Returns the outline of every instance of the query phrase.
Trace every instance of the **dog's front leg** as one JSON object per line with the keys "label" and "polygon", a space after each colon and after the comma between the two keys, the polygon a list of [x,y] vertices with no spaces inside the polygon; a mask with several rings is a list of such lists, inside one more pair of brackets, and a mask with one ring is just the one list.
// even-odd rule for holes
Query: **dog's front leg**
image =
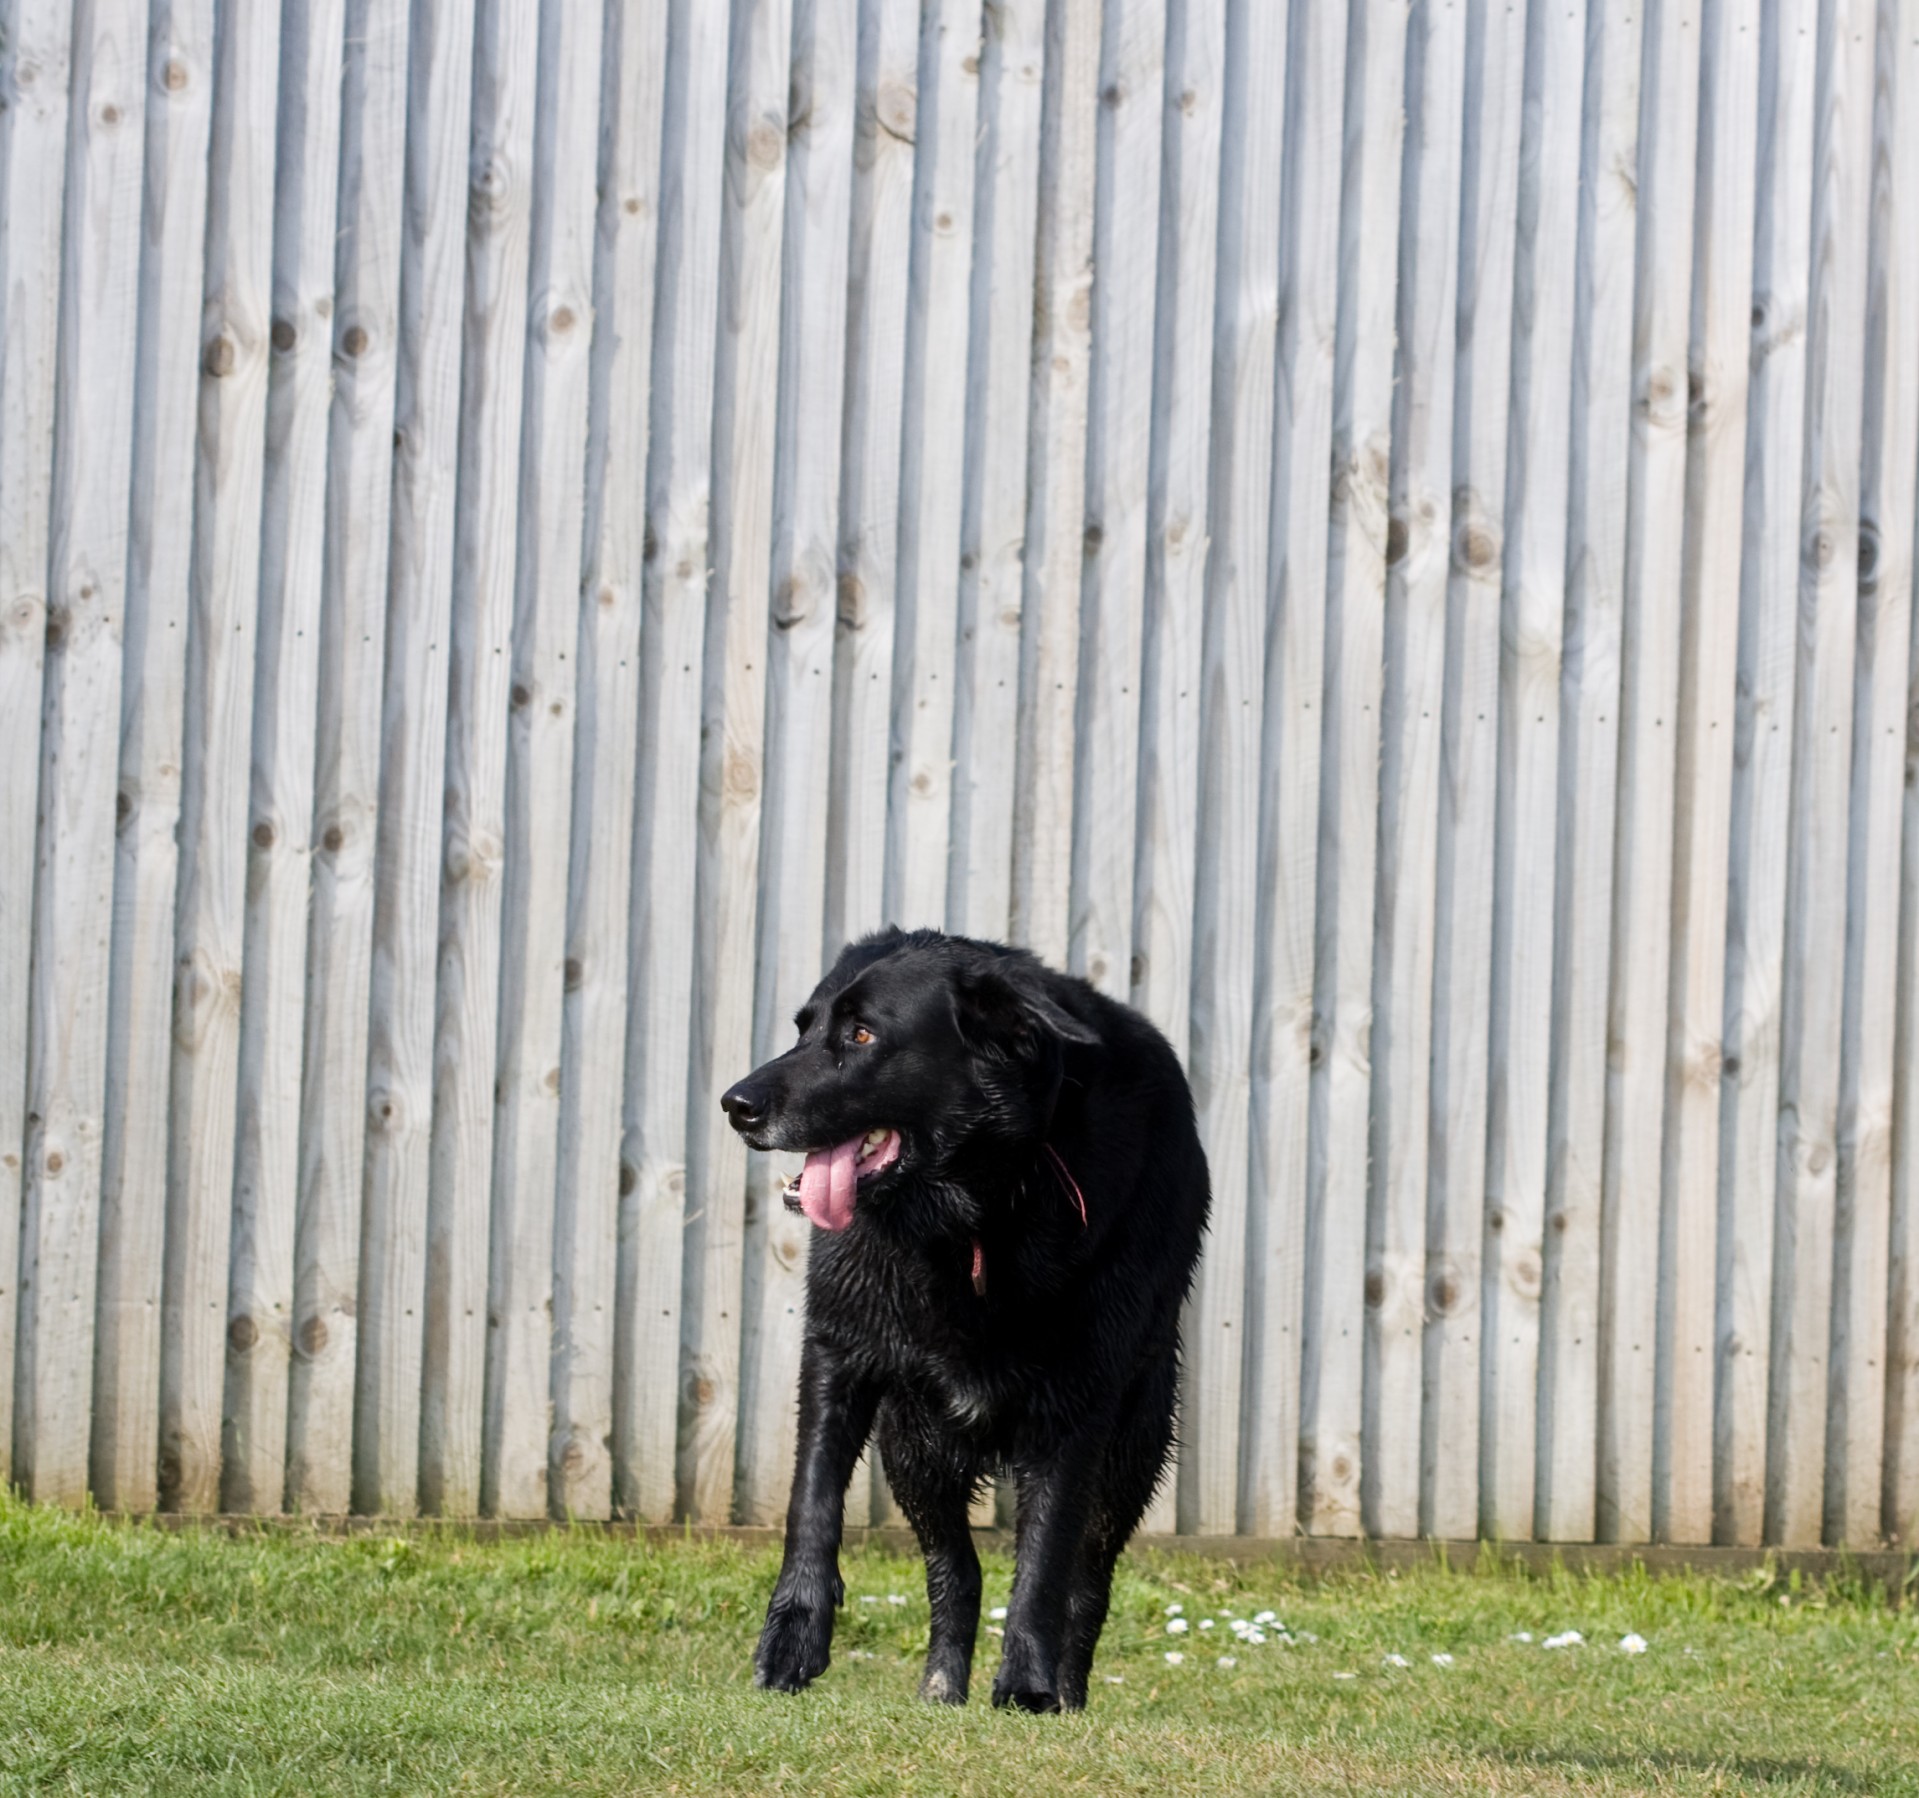
{"label": "dog's front leg", "polygon": [[1012,1705],[1037,1713],[1063,1709],[1059,1673],[1065,1637],[1066,1612],[1086,1538],[1104,1431],[1080,1431],[1037,1466],[1020,1468],[1018,1486],[1015,1577],[1008,1607],[1002,1661],[992,1689],[994,1706]]}
{"label": "dog's front leg", "polygon": [[878,1389],[852,1375],[832,1349],[809,1336],[802,1353],[796,1470],[788,1507],[782,1568],[769,1608],[755,1658],[755,1685],[783,1691],[801,1691],[828,1666],[834,1612],[845,1596],[838,1568],[846,1486],[873,1424]]}

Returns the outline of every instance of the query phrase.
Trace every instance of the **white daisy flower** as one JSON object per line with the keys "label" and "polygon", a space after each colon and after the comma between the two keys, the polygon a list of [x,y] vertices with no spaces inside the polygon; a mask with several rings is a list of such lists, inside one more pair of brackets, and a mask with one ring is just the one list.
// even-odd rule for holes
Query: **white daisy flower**
{"label": "white daisy flower", "polygon": [[1649,1645],[1645,1638],[1636,1632],[1630,1632],[1621,1638],[1618,1645],[1621,1652],[1635,1656],[1645,1653]]}
{"label": "white daisy flower", "polygon": [[1008,1614],[1006,1606],[995,1606],[989,1612],[989,1617],[994,1621],[1004,1620]]}
{"label": "white daisy flower", "polygon": [[1183,1604],[1176,1602],[1165,1606],[1165,1616],[1174,1617],[1183,1614]]}
{"label": "white daisy flower", "polygon": [[1382,1664],[1387,1666],[1404,1669],[1410,1666],[1409,1660],[1401,1654],[1392,1653],[1383,1657]]}
{"label": "white daisy flower", "polygon": [[1168,1651],[1163,1658],[1170,1665],[1176,1666],[1182,1664],[1185,1657],[1180,1651]]}
{"label": "white daisy flower", "polygon": [[1547,1638],[1542,1645],[1545,1649],[1551,1650],[1583,1645],[1584,1639],[1578,1630],[1569,1630]]}
{"label": "white daisy flower", "polygon": [[1454,1656],[1448,1652],[1438,1652],[1432,1654],[1430,1658],[1434,1666],[1447,1667],[1454,1665]]}
{"label": "white daisy flower", "polygon": [[1221,1669],[1229,1670],[1237,1666],[1237,1662],[1235,1657],[1228,1655],[1222,1655],[1218,1657],[1217,1664]]}

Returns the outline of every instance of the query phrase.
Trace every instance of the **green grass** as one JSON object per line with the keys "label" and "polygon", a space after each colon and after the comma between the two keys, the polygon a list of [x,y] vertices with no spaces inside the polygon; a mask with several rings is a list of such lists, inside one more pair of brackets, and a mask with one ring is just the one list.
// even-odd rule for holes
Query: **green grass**
{"label": "green grass", "polygon": [[[1085,1715],[1039,1719],[993,1712],[985,1701],[997,1644],[983,1639],[973,1705],[955,1712],[913,1698],[927,1615],[916,1563],[874,1551],[851,1554],[834,1667],[798,1700],[753,1692],[749,1661],[775,1558],[727,1543],[634,1544],[582,1530],[485,1545],[452,1533],[400,1538],[164,1531],[30,1509],[0,1498],[0,1790],[204,1793],[409,1791],[884,1794],[1521,1793],[1919,1793],[1919,1614],[1893,1611],[1869,1589],[1794,1587],[1788,1580],[1353,1573],[1317,1579],[1173,1558],[1126,1563]],[[1244,1646],[1198,1620],[1273,1608],[1299,1640]],[[1003,1603],[1011,1569],[997,1558],[987,1568],[987,1604]],[[1578,1628],[1587,1645],[1547,1651],[1544,1636]],[[1168,1637],[1166,1607],[1177,1602],[1193,1628]],[[1636,1658],[1616,1646],[1629,1629],[1650,1642]]]}

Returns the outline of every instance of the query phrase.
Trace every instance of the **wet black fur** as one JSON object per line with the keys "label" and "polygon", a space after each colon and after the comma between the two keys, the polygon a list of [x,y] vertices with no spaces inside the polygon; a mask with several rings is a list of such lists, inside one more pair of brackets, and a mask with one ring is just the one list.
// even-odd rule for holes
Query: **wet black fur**
{"label": "wet black fur", "polygon": [[[799,1691],[825,1670],[841,1583],[838,1570],[845,1486],[875,1426],[887,1479],[924,1548],[933,1624],[922,1695],[958,1704],[966,1699],[982,1588],[967,1510],[986,1477],[1009,1472],[1017,1486],[1016,1572],[993,1701],[1040,1711],[1083,1706],[1115,1562],[1157,1484],[1172,1442],[1179,1312],[1193,1273],[1210,1196],[1187,1082],[1170,1045],[1141,1015],[1017,950],[937,933],[888,931],[847,948],[798,1016],[798,1044],[742,1081],[722,1099],[735,1126],[756,1149],[820,1149],[883,1126],[902,1132],[900,1159],[859,1189],[853,1224],[813,1235],[800,1383],[799,1445],[782,1568],[755,1659],[758,1685]],[[1084,1224],[1069,1184],[1045,1150],[1051,1146],[1085,1197]],[[971,1281],[974,1241],[983,1246],[984,1296]]]}

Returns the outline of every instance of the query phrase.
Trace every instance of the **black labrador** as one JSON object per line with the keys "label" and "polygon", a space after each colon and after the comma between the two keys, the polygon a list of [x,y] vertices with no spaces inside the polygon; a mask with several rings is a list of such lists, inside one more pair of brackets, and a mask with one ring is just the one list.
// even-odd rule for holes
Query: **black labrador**
{"label": "black labrador", "polygon": [[1172,1442],[1180,1309],[1194,1271],[1209,1204],[1208,1173],[1186,1080],[1171,1046],[1141,1015],[1018,950],[935,932],[889,930],[848,947],[799,1013],[796,1046],[731,1087],[720,1103],[754,1149],[806,1152],[786,1200],[819,1227],[808,1270],[798,1447],[782,1567],[756,1655],[756,1684],[796,1692],[827,1668],[834,1610],[844,1600],[838,1565],[846,1484],[875,1425],[886,1475],[925,1552],[932,1629],[921,1695],[953,1704],[966,1701],[982,1585],[968,1508],[987,1476],[1009,1471],[1017,1485],[1016,1571],[992,1701],[1041,1712],[1083,1706],[1116,1561],[1162,1474]]}

